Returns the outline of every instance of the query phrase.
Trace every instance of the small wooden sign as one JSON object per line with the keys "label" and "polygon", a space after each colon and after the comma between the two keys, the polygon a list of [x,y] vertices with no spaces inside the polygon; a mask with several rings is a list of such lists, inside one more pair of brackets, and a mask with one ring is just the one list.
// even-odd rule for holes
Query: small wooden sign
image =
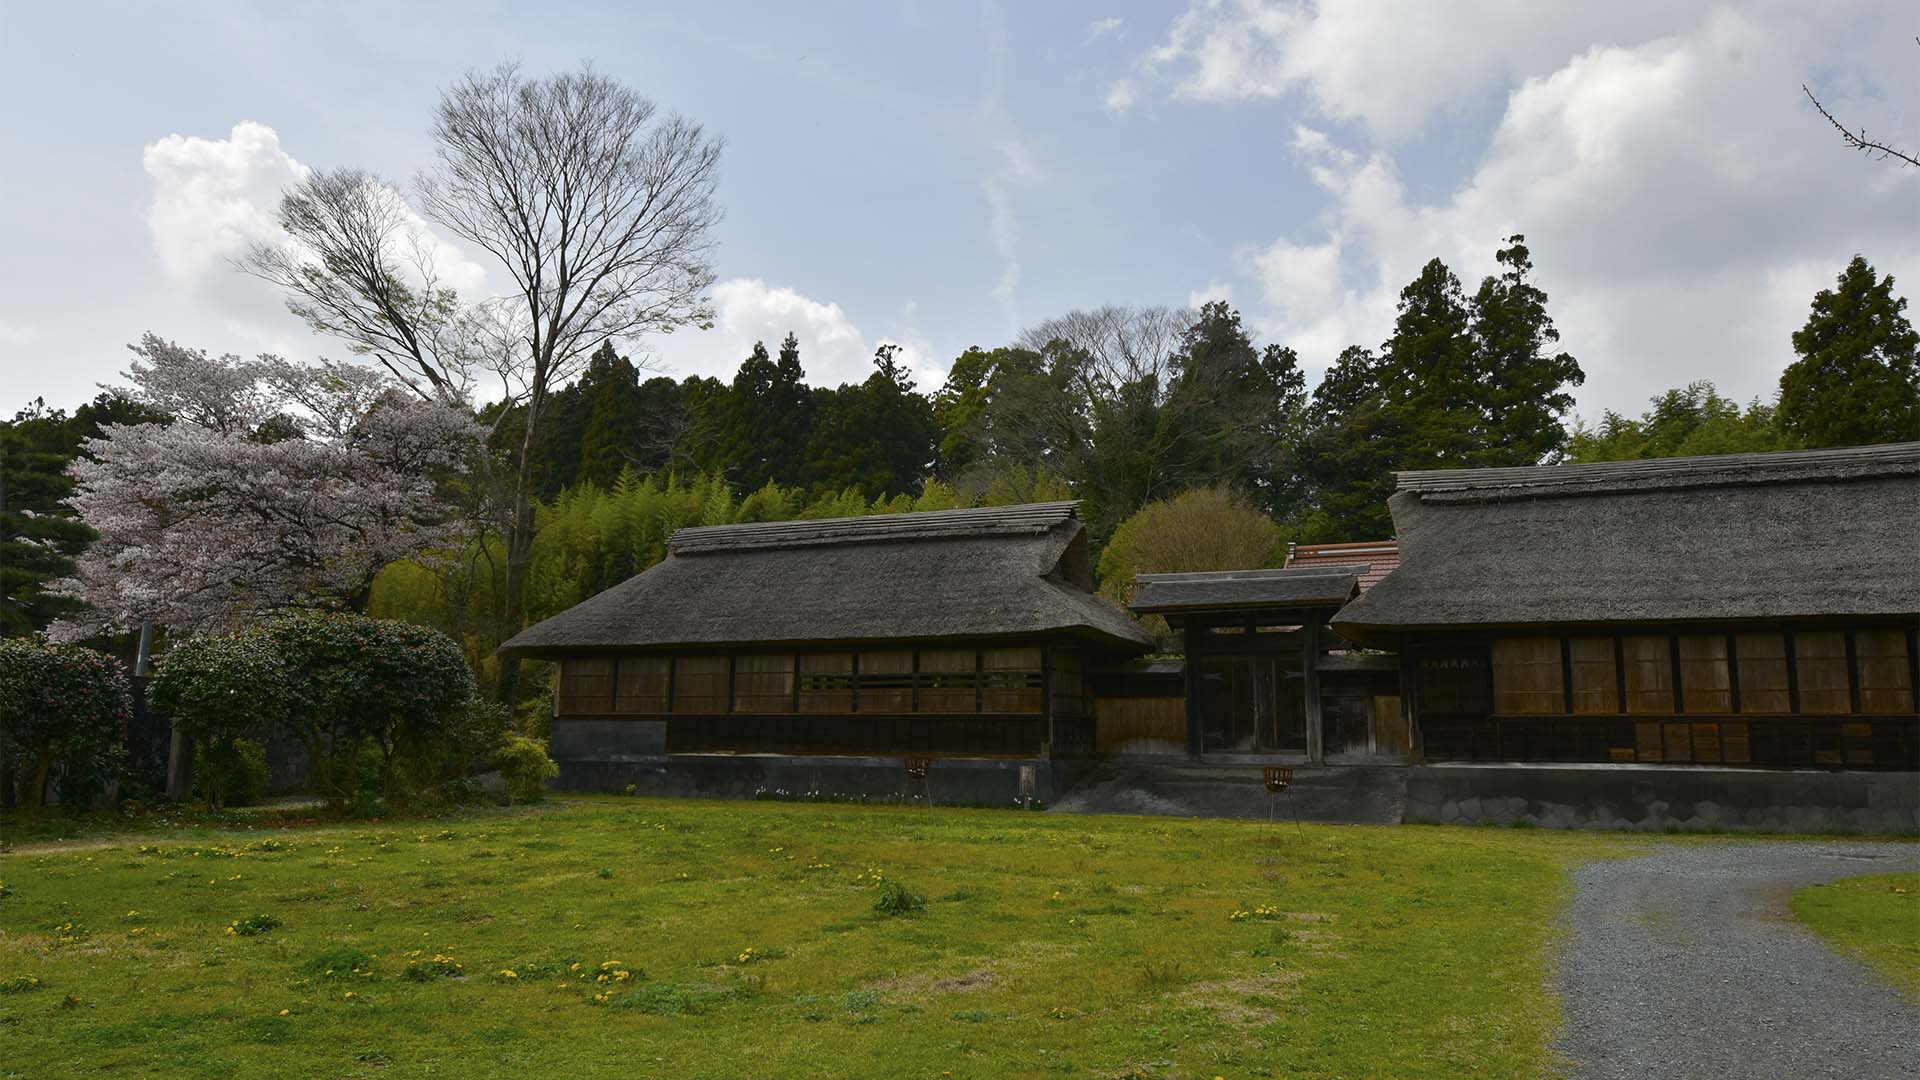
{"label": "small wooden sign", "polygon": [[923,780],[927,778],[932,759],[923,757],[906,757],[905,762],[906,773],[910,779]]}
{"label": "small wooden sign", "polygon": [[1266,789],[1271,793],[1280,793],[1286,791],[1291,782],[1293,771],[1290,767],[1270,767],[1263,768],[1263,779]]}

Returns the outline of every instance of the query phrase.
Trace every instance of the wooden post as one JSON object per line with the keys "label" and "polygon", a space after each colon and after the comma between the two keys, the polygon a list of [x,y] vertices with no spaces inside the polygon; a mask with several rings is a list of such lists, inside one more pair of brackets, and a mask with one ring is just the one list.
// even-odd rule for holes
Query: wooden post
{"label": "wooden post", "polygon": [[1199,657],[1196,651],[1196,632],[1204,634],[1204,629],[1189,619],[1181,629],[1185,657],[1183,670],[1185,685],[1189,756],[1197,760],[1201,756],[1203,749],[1201,706],[1200,670]]}
{"label": "wooden post", "polygon": [[1317,662],[1320,654],[1320,630],[1321,614],[1316,611],[1308,614],[1303,627],[1303,675],[1308,756],[1309,762],[1316,765],[1321,764],[1324,758],[1319,679]]}

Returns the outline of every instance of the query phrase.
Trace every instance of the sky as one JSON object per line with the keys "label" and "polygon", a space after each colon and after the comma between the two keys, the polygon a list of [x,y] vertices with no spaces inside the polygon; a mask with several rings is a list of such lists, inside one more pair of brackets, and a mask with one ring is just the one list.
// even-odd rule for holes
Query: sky
{"label": "sky", "polygon": [[[278,193],[312,168],[365,167],[405,188],[432,159],[427,118],[440,90],[466,70],[515,59],[535,75],[591,64],[724,137],[713,327],[644,339],[623,350],[662,373],[729,376],[754,343],[796,333],[812,383],[863,379],[878,344],[898,343],[929,391],[961,349],[1009,343],[1023,327],[1079,307],[1231,301],[1262,341],[1294,346],[1313,380],[1347,344],[1377,345],[1389,334],[1398,290],[1437,255],[1473,290],[1507,234],[1524,233],[1566,347],[1587,372],[1577,411],[1640,411],[1654,393],[1703,378],[1741,400],[1771,396],[1811,299],[1858,252],[1920,297],[1920,171],[1850,153],[1802,94],[1804,82],[1845,120],[1909,149],[1920,146],[1920,14],[1906,2],[1352,2],[752,4],[664,3],[0,3],[0,410],[40,397],[70,409],[114,381],[145,331],[216,353],[344,356],[345,349],[294,320],[270,286],[233,271],[229,260],[252,240],[272,237]],[[506,276],[477,252],[454,252],[453,278],[471,298],[494,294]]]}

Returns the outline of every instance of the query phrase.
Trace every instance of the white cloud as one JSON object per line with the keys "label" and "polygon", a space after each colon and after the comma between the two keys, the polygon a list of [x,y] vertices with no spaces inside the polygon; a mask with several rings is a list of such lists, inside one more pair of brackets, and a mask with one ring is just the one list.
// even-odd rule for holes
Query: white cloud
{"label": "white cloud", "polygon": [[[231,263],[255,242],[290,243],[275,219],[282,192],[311,176],[312,169],[285,152],[275,128],[249,120],[235,125],[224,140],[172,133],[144,147],[143,164],[154,189],[147,220],[154,251],[168,279],[212,301],[228,318],[230,328],[270,347],[284,349],[293,330],[272,287],[237,273]],[[407,225],[431,252],[442,281],[472,298],[485,295],[486,270],[458,249],[435,235],[426,221],[408,208]],[[404,201],[398,191],[387,190],[392,199]]]}
{"label": "white cloud", "polygon": [[1124,36],[1124,30],[1125,20],[1118,17],[1110,17],[1097,20],[1090,24],[1088,41],[1097,40],[1105,36],[1111,35],[1117,38]]}
{"label": "white cloud", "polygon": [[1209,303],[1218,302],[1232,303],[1234,292],[1232,284],[1227,282],[1213,281],[1201,289],[1190,292],[1187,299],[1187,306],[1196,309]]}
{"label": "white cloud", "polygon": [[26,322],[0,318],[0,344],[13,345],[24,345],[37,339],[41,334],[36,327]]}
{"label": "white cloud", "polygon": [[1021,319],[1017,293],[1022,273],[1019,258],[1019,224],[1013,201],[1014,189],[1040,181],[1042,174],[1016,130],[1005,101],[1005,91],[1008,42],[1004,22],[995,3],[983,4],[987,48],[981,121],[999,165],[981,180],[980,187],[987,204],[989,240],[1003,267],[992,290],[1005,318],[1009,335],[1019,330]]}
{"label": "white cloud", "polygon": [[815,300],[788,286],[773,285],[759,278],[732,278],[717,283],[713,290],[715,317],[712,331],[684,330],[649,341],[659,355],[656,364],[677,378],[690,374],[730,379],[757,340],[774,353],[789,331],[796,336],[809,385],[830,386],[862,381],[872,373],[874,352],[885,343],[901,347],[895,357],[908,365],[921,389],[928,392],[944,378],[947,362],[915,328],[905,324],[871,337],[854,323],[838,303]]}
{"label": "white cloud", "polygon": [[[1592,26],[1598,8],[1580,13],[1575,28],[1536,25],[1533,7],[1444,8],[1447,27],[1434,26],[1426,5],[1388,19],[1368,5],[1329,5],[1317,12],[1200,2],[1145,63],[1181,73],[1175,94],[1200,101],[1275,96],[1298,89],[1324,114],[1360,125],[1342,136],[1301,124],[1291,140],[1296,160],[1328,198],[1324,212],[1269,243],[1235,250],[1232,264],[1258,287],[1263,306],[1251,313],[1264,332],[1296,346],[1309,363],[1323,366],[1346,344],[1376,345],[1389,333],[1398,291],[1431,256],[1447,260],[1471,293],[1505,235],[1524,232],[1564,341],[1589,373],[1581,408],[1639,409],[1653,390],[1704,377],[1739,397],[1769,394],[1814,290],[1828,283],[1856,250],[1907,284],[1920,279],[1920,170],[1901,170],[1848,153],[1797,94],[1806,80],[1855,122],[1917,144],[1914,119],[1889,103],[1920,101],[1920,73],[1889,12],[1872,12],[1837,22],[1783,7],[1760,12],[1675,7],[1655,26],[1641,7],[1610,14],[1611,26]],[[1425,196],[1412,194],[1400,171],[1415,151],[1388,149],[1435,109],[1466,107],[1492,89],[1495,124],[1461,183]],[[1497,69],[1491,83],[1439,53],[1467,48]],[[1368,14],[1375,19],[1378,49],[1329,50],[1332,42],[1352,40]]]}
{"label": "white cloud", "polygon": [[1131,79],[1120,79],[1111,84],[1104,99],[1104,105],[1111,112],[1120,116],[1125,116],[1137,101],[1137,88]]}

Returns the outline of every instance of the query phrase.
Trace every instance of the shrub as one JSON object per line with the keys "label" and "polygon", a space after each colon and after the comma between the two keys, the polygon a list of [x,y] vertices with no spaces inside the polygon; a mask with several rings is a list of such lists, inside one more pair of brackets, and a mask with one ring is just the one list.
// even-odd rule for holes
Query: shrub
{"label": "shrub", "polygon": [[536,802],[543,798],[547,781],[558,775],[558,767],[548,755],[546,744],[540,740],[516,733],[508,733],[503,737],[493,755],[493,763],[501,771],[510,803]]}
{"label": "shrub", "polygon": [[233,738],[202,745],[197,754],[197,781],[202,796],[213,806],[246,806],[254,804],[265,793],[269,779],[265,748],[253,739]]}
{"label": "shrub", "polygon": [[[1132,598],[1136,575],[1144,573],[1253,569],[1281,566],[1286,558],[1288,532],[1227,487],[1193,488],[1171,499],[1148,503],[1117,527],[1101,553],[1098,565],[1099,594],[1122,607]],[[1163,620],[1152,615],[1143,621],[1152,632],[1164,638],[1169,636]]]}
{"label": "shrub", "polygon": [[29,638],[0,639],[0,769],[14,779],[17,804],[24,817],[35,817],[44,805],[49,778],[57,765],[62,770],[61,796],[70,803],[86,803],[118,772],[125,757],[125,724],[131,710],[126,679],[115,661],[104,653],[78,646],[53,645]]}
{"label": "shrub", "polygon": [[874,904],[875,911],[887,916],[904,916],[919,913],[925,909],[926,903],[924,896],[912,892],[898,882],[887,880],[880,884]]}
{"label": "shrub", "polygon": [[438,631],[403,623],[348,615],[285,616],[241,631],[192,639],[173,646],[159,668],[152,688],[155,705],[197,738],[215,740],[280,728],[305,742],[314,765],[313,788],[336,803],[355,795],[364,764],[374,763],[384,795],[400,798],[410,786],[437,783],[440,777],[418,763],[437,761],[436,754],[465,723],[465,707],[477,696],[473,677],[457,644]]}

